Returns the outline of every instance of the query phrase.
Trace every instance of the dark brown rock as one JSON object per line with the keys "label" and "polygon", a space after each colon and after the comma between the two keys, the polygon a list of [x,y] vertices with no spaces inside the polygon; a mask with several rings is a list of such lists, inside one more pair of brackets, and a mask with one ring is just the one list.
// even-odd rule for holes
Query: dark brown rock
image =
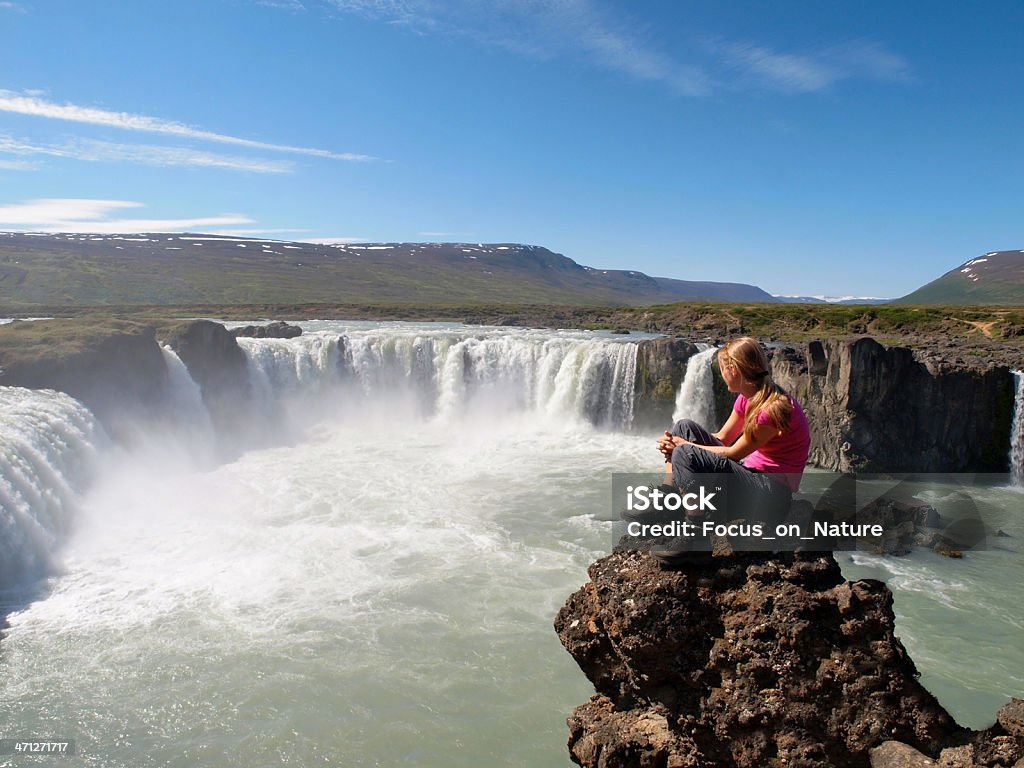
{"label": "dark brown rock", "polygon": [[997,721],[1005,730],[1010,735],[1020,738],[1024,738],[1024,700],[1015,698],[1001,708],[997,714]]}
{"label": "dark brown rock", "polygon": [[174,324],[161,330],[162,340],[174,349],[200,388],[204,402],[218,433],[225,434],[235,431],[248,420],[250,388],[245,356],[232,333],[220,324],[205,320],[193,320]]}
{"label": "dark brown rock", "polygon": [[938,765],[936,762],[912,747],[897,741],[886,741],[880,746],[870,750],[870,768],[927,768]]}
{"label": "dark brown rock", "polygon": [[[891,593],[878,581],[845,582],[832,555],[745,553],[662,570],[647,553],[616,553],[591,565],[591,581],[569,599],[554,622],[561,640],[596,688],[597,696],[570,717],[570,754],[579,765],[824,766],[869,766],[868,751],[888,740],[901,741],[934,757],[944,748],[964,744],[970,737],[917,681],[917,670],[894,633]],[[730,579],[716,578],[722,568],[731,571]]]}
{"label": "dark brown rock", "polygon": [[302,334],[302,329],[298,326],[281,321],[276,321],[263,325],[249,325],[229,330],[234,337],[270,338],[277,338],[286,339],[298,337]]}
{"label": "dark brown rock", "polygon": [[668,337],[643,341],[638,344],[634,396],[634,427],[640,429],[667,429],[670,425],[677,392],[685,375],[686,366],[690,358],[699,351],[695,343],[684,339]]}
{"label": "dark brown rock", "polygon": [[1015,388],[1010,369],[978,361],[968,366],[904,347],[885,347],[869,337],[850,341],[834,340],[772,350],[772,369],[775,380],[799,398],[806,410],[812,433],[810,460],[815,465],[840,471],[897,472],[1006,472]]}

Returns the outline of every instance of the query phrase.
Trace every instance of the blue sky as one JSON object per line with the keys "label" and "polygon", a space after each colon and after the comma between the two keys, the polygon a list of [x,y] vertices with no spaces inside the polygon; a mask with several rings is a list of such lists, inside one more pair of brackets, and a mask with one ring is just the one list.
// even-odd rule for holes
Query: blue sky
{"label": "blue sky", "polygon": [[0,0],[0,229],[67,231],[200,231],[307,240],[517,242],[546,246],[584,264],[678,278],[748,282],[777,294],[899,296],[986,251],[1024,248],[1024,46],[1024,3],[1013,1],[800,2],[537,0],[213,0],[162,3]]}

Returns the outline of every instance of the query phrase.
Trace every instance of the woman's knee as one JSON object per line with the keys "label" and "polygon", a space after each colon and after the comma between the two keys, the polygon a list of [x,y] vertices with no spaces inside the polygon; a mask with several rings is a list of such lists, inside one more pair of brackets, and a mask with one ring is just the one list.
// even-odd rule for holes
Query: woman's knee
{"label": "woman's knee", "polygon": [[692,444],[686,443],[675,447],[672,452],[671,463],[674,470],[681,470],[696,471],[699,464],[699,457],[698,453],[699,449]]}
{"label": "woman's knee", "polygon": [[703,430],[703,427],[697,422],[691,419],[682,419],[675,422],[671,430],[671,434],[689,439],[699,431]]}

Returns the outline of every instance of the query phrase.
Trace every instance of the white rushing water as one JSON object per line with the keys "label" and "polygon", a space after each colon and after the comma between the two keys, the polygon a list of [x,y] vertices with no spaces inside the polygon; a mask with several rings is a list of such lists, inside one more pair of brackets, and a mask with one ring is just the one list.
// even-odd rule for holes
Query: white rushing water
{"label": "white rushing water", "polygon": [[717,349],[712,346],[699,352],[688,360],[686,370],[677,395],[674,412],[672,418],[673,422],[683,419],[692,419],[709,431],[715,431],[720,425],[715,423],[713,386],[714,382],[713,362]]}
{"label": "white rushing water", "polygon": [[[294,408],[296,394],[307,408],[311,399],[334,398],[334,405],[369,404],[384,400],[410,407],[418,416],[457,419],[498,412],[524,412],[551,419],[582,419],[598,427],[626,428],[631,423],[637,344],[577,331],[550,332],[515,329],[489,329],[468,335],[441,324],[401,325],[385,329],[364,324],[348,327],[340,339],[335,329],[315,331],[293,340],[238,339],[248,358],[252,380],[266,409],[273,410],[283,402]],[[313,323],[313,328],[335,325]]]}
{"label": "white rushing water", "polygon": [[51,566],[52,552],[71,525],[77,490],[85,480],[102,434],[90,413],[68,395],[0,386],[0,592],[44,574]]}
{"label": "white rushing water", "polygon": [[1009,460],[1012,483],[1016,486],[1020,487],[1024,486],[1024,372],[1014,370],[1013,374],[1016,385],[1016,392],[1011,431],[1011,448]]}
{"label": "white rushing water", "polygon": [[[587,579],[586,567],[611,547],[611,473],[660,469],[654,436],[629,434],[635,343],[598,334],[422,325],[314,322],[295,340],[242,340],[255,397],[250,419],[273,425],[279,439],[216,467],[202,458],[210,420],[186,369],[166,350],[178,426],[129,452],[105,448],[89,489],[53,480],[75,507],[73,533],[58,552],[63,565],[44,598],[16,607],[0,649],[0,735],[76,739],[79,755],[60,759],[68,766],[244,766],[265,765],[568,766],[565,717],[591,694],[590,685],[560,644],[550,624],[560,605]],[[975,725],[1005,698],[1023,691],[1024,652],[1004,639],[1022,626],[1014,585],[1020,582],[1020,554],[994,549],[960,563],[918,555],[891,566],[901,630],[926,678],[958,716]],[[9,390],[50,404],[54,436],[77,424],[87,438],[50,440],[67,460],[53,471],[66,481],[75,471],[70,457],[92,455],[89,414],[65,396]],[[1008,513],[998,524],[1014,536],[1024,536],[1020,521]],[[974,648],[965,666],[963,648],[989,633],[993,640]],[[5,404],[0,435],[15,434]],[[947,604],[941,598],[960,584],[963,598]],[[883,568],[870,560],[843,567]]]}

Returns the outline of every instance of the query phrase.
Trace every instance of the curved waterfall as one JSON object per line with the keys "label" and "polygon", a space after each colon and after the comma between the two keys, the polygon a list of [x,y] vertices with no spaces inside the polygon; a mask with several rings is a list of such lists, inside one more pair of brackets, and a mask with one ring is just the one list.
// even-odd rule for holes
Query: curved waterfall
{"label": "curved waterfall", "polygon": [[[382,419],[429,418],[443,425],[469,419],[494,419],[509,414],[525,414],[568,425],[577,420],[612,429],[627,429],[632,420],[637,344],[583,333],[500,329],[468,330],[422,326],[392,326],[315,331],[293,339],[238,339],[247,359],[251,401],[242,409],[250,429],[231,436],[218,433],[199,387],[172,347],[161,347],[169,381],[167,410],[139,429],[146,438],[130,450],[153,450],[154,444],[179,451],[198,468],[216,465],[218,440],[233,438],[241,451],[298,435],[293,428],[329,417],[338,420],[379,412]],[[51,554],[70,525],[75,502],[104,433],[87,408],[66,394],[0,387],[0,590],[50,572]]]}
{"label": "curved waterfall", "polygon": [[673,422],[682,419],[692,419],[710,431],[716,429],[719,425],[715,424],[713,381],[714,374],[712,366],[717,349],[712,346],[699,352],[688,360],[684,377],[677,395],[675,409],[673,415]]}
{"label": "curved waterfall", "polygon": [[470,335],[421,328],[353,331],[340,335],[324,332],[308,333],[294,339],[238,339],[247,357],[254,394],[264,406],[289,396],[334,395],[373,401],[395,398],[412,401],[420,415],[452,420],[480,410],[537,414],[553,418],[579,418],[599,427],[626,428],[632,420],[637,347],[636,343],[549,332],[496,331]]}
{"label": "curved waterfall", "polygon": [[76,491],[88,472],[103,432],[85,407],[65,394],[0,386],[0,590],[46,573],[54,547],[69,527]]}

